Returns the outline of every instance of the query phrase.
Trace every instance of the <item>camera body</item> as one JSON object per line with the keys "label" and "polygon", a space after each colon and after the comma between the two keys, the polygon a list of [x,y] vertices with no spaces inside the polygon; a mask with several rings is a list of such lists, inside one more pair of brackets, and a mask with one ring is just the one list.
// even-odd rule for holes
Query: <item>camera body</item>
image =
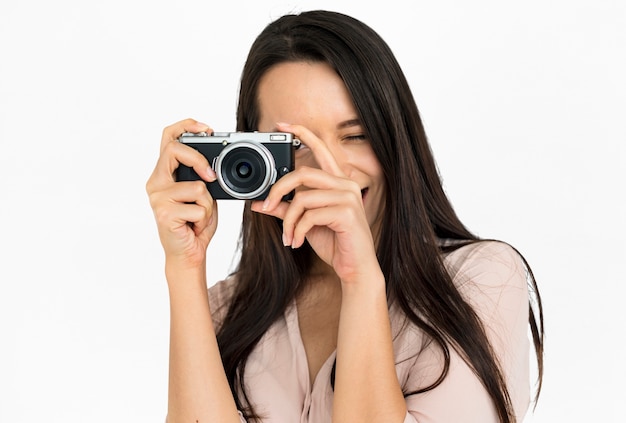
{"label": "camera body", "polygon": [[[295,150],[299,145],[299,140],[293,138],[293,134],[280,132],[217,132],[210,134],[202,132],[197,134],[185,133],[179,137],[179,141],[197,150],[206,157],[217,176],[217,180],[206,184],[213,199],[232,199],[257,200],[266,198],[270,188],[281,177],[294,170],[294,162]],[[192,181],[201,179],[192,168],[181,164],[175,172],[177,181]],[[290,199],[294,193],[290,193],[285,199]]]}

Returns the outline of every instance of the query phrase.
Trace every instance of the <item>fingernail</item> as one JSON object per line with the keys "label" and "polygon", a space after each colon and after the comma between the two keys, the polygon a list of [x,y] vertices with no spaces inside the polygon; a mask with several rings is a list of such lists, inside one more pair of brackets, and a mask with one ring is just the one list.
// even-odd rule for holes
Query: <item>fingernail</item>
{"label": "fingernail", "polygon": [[207,168],[207,173],[209,177],[209,179],[214,180],[218,177],[217,176],[214,170],[210,167]]}
{"label": "fingernail", "polygon": [[285,233],[283,233],[282,238],[283,245],[286,247],[290,245],[289,244],[287,237]]}
{"label": "fingernail", "polygon": [[276,125],[280,127],[280,126],[285,127],[290,127],[291,125],[287,123],[283,122],[277,122]]}
{"label": "fingernail", "polygon": [[265,200],[262,205],[262,210],[265,211],[267,210],[270,204],[270,200],[269,199],[265,199]]}

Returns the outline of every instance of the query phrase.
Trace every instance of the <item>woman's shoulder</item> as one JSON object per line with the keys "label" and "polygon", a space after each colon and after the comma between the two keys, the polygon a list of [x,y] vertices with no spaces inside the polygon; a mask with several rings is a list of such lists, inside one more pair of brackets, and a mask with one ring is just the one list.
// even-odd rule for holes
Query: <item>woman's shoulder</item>
{"label": "woman's shoulder", "polygon": [[455,284],[459,287],[471,281],[482,284],[526,284],[526,267],[520,253],[512,246],[506,242],[494,240],[475,241],[459,247],[446,255],[444,261],[447,268],[450,273]]}

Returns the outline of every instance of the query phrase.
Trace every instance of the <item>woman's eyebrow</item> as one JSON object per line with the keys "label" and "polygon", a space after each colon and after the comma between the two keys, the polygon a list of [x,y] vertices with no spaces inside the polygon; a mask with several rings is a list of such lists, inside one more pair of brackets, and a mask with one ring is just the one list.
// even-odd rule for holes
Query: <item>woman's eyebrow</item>
{"label": "woman's eyebrow", "polygon": [[360,119],[356,118],[354,119],[350,119],[339,123],[337,126],[338,129],[343,129],[355,126],[361,126],[361,122]]}

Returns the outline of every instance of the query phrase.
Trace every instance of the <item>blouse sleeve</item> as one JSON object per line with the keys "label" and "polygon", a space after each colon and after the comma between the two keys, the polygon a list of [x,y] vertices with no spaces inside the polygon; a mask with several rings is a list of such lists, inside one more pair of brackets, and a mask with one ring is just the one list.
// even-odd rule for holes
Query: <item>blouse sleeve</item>
{"label": "blouse sleeve", "polygon": [[[529,382],[528,297],[526,270],[520,257],[509,245],[498,242],[480,242],[459,249],[451,254],[449,263],[454,282],[463,296],[474,308],[484,325],[489,339],[502,367],[518,422],[522,421],[528,407],[530,391]],[[404,422],[435,423],[462,422],[473,423],[499,422],[492,400],[478,378],[455,350],[451,348],[449,372],[443,382],[433,390],[424,393],[407,396],[406,401],[408,411]],[[443,364],[442,351],[431,342],[418,355],[410,371],[406,385],[409,392],[429,385],[437,379],[441,372]]]}
{"label": "blouse sleeve", "polygon": [[215,284],[208,289],[209,303],[212,318],[215,330],[217,332],[221,326],[227,314],[234,288],[235,279],[231,277],[231,278],[220,281]]}

